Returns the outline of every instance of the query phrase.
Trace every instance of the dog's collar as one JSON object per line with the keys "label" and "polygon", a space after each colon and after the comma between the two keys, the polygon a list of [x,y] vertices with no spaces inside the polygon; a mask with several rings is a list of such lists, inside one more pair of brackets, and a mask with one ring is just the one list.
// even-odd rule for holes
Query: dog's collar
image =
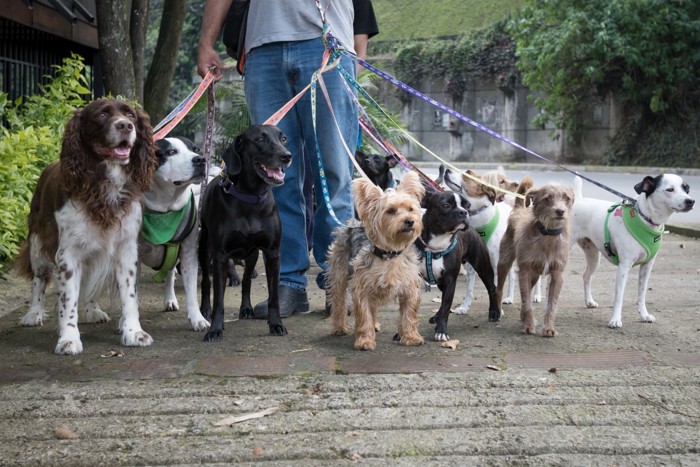
{"label": "dog's collar", "polygon": [[539,221],[536,221],[535,225],[539,230],[542,235],[549,235],[554,236],[559,235],[563,232],[564,228],[556,229],[546,229],[544,225]]}
{"label": "dog's collar", "polygon": [[483,206],[478,209],[474,210],[468,210],[468,214],[471,216],[474,216],[482,212],[488,208],[490,206]]}
{"label": "dog's collar", "polygon": [[220,186],[224,192],[232,196],[238,200],[243,202],[247,204],[259,204],[264,202],[268,198],[269,191],[267,191],[262,194],[258,195],[243,193],[237,190],[235,186],[227,176],[223,176],[220,182]]}
{"label": "dog's collar", "polygon": [[404,250],[393,251],[389,251],[383,250],[377,247],[378,246],[373,246],[372,251],[373,254],[383,260],[389,260],[394,258],[400,255]]}
{"label": "dog's collar", "polygon": [[451,243],[446,249],[439,252],[434,252],[427,249],[427,245],[419,236],[420,243],[424,246],[419,246],[419,250],[420,258],[425,258],[425,265],[427,277],[425,280],[430,285],[437,285],[437,280],[433,274],[432,260],[441,258],[451,252],[456,247],[458,240],[456,234],[453,234]]}
{"label": "dog's collar", "polygon": [[660,224],[654,223],[649,217],[642,213],[642,211],[640,210],[638,205],[635,205],[636,209],[636,213],[645,221],[653,227],[658,228],[662,225]]}

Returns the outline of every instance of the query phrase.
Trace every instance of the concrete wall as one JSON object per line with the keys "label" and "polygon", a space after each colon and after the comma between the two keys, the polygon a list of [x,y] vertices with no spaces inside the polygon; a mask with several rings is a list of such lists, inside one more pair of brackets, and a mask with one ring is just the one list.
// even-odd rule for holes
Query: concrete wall
{"label": "concrete wall", "polygon": [[[531,102],[529,89],[521,86],[512,89],[502,90],[493,82],[472,83],[458,102],[444,92],[445,84],[444,80],[426,80],[417,85],[416,89],[454,110],[505,137],[549,159],[560,161],[588,162],[600,159],[607,147],[609,138],[614,132],[614,123],[611,114],[614,110],[612,99],[591,103],[589,113],[586,117],[587,126],[578,145],[567,144],[564,132],[551,127],[542,129],[534,126],[532,122],[538,111]],[[542,160],[494,137],[473,126],[458,119],[419,98],[399,90],[389,83],[383,82],[381,86],[381,101],[389,108],[399,113],[411,132],[422,144],[442,158],[449,161],[497,162],[538,162]],[[434,160],[433,156],[419,147],[408,145],[401,148],[407,158],[418,161]]]}

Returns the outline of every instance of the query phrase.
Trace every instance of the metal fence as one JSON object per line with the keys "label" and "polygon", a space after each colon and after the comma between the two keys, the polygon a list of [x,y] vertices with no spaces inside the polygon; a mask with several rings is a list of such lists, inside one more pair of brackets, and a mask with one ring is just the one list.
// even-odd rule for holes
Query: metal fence
{"label": "metal fence", "polygon": [[96,51],[49,34],[0,17],[0,92],[7,94],[8,99],[12,101],[20,97],[28,96],[40,92],[39,85],[47,83],[47,78],[53,74],[53,65],[61,65],[64,58],[69,57],[71,53],[77,53],[83,57],[86,68],[88,83],[97,96],[101,94],[95,85],[101,83],[101,78],[96,80],[96,64],[98,57]]}

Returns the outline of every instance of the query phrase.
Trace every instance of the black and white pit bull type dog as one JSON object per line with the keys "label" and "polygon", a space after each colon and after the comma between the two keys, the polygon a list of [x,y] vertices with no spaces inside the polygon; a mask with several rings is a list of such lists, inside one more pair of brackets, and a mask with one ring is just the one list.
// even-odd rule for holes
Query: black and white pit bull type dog
{"label": "black and white pit bull type dog", "polygon": [[[211,327],[204,337],[205,341],[211,342],[223,339],[224,321],[224,291],[229,259],[245,259],[245,267],[242,282],[242,295],[239,318],[253,318],[253,308],[250,301],[251,279],[260,251],[262,251],[266,271],[268,291],[268,322],[270,334],[280,336],[288,334],[280,318],[278,297],[280,264],[281,223],[271,188],[284,183],[284,169],[290,165],[292,157],[287,147],[287,138],[277,127],[269,125],[253,125],[236,138],[222,156],[225,166],[223,172],[208,185],[204,195],[202,207],[199,258],[202,271],[202,299],[201,310],[205,317],[211,314]],[[210,263],[213,267],[214,299],[212,308],[210,301],[210,282],[209,271]]]}
{"label": "black and white pit bull type dog", "polygon": [[178,266],[183,279],[186,301],[187,316],[193,329],[197,331],[203,331],[209,328],[209,322],[202,316],[197,299],[197,277],[198,273],[197,244],[199,233],[197,217],[199,185],[206,177],[206,161],[192,141],[183,137],[170,137],[156,141],[158,167],[153,177],[150,190],[144,193],[144,210],[143,221],[139,242],[139,258],[142,263],[158,271],[155,280],[165,281],[165,311],[179,311],[179,306],[174,288],[176,264]]}
{"label": "black and white pit bull type dog", "polygon": [[428,284],[437,285],[442,294],[441,304],[437,314],[430,318],[430,323],[436,323],[434,341],[446,341],[450,339],[447,330],[447,324],[461,265],[468,263],[472,265],[486,287],[489,297],[489,321],[499,321],[500,313],[496,298],[496,289],[494,283],[494,273],[487,249],[477,233],[473,229],[469,229],[469,220],[468,215],[469,203],[461,194],[450,192],[427,192],[422,202],[422,206],[425,210],[423,217],[423,229],[421,235],[415,242],[421,256],[421,275]]}

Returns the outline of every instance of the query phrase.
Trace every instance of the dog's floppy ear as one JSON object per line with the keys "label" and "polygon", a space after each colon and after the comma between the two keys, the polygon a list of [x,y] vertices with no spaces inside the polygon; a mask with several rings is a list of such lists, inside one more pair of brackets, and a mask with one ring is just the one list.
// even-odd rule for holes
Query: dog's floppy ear
{"label": "dog's floppy ear", "polygon": [[390,154],[385,157],[385,160],[389,168],[392,169],[396,167],[398,163],[398,159],[397,158],[394,154]]}
{"label": "dog's floppy ear", "polygon": [[226,167],[226,173],[230,175],[238,175],[242,169],[242,163],[240,153],[242,145],[243,135],[238,135],[232,143],[228,145],[222,157],[222,159]]}
{"label": "dog's floppy ear", "polygon": [[402,182],[398,186],[397,190],[410,196],[412,196],[418,200],[422,199],[425,193],[425,189],[421,182],[417,173],[413,172],[408,172],[403,178]]}
{"label": "dog's floppy ear", "polygon": [[656,179],[650,176],[646,176],[643,181],[634,186],[634,188],[637,194],[645,193],[648,196],[655,190],[656,186]]}
{"label": "dog's floppy ear", "polygon": [[365,177],[356,178],[352,183],[352,191],[354,198],[356,211],[359,219],[364,223],[366,223],[368,219],[371,219],[378,208],[379,201],[384,194],[383,190]]}
{"label": "dog's floppy ear", "polygon": [[525,201],[524,206],[527,207],[531,206],[534,202],[534,200],[539,194],[539,189],[537,188],[533,188],[529,190],[528,190],[525,195]]}

